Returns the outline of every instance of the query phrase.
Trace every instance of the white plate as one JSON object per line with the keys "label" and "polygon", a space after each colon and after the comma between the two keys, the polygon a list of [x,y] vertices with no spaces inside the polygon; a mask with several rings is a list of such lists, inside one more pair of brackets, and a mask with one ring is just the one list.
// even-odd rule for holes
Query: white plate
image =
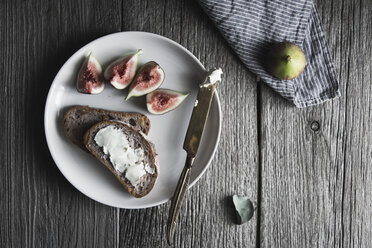
{"label": "white plate", "polygon": [[[198,85],[203,79],[205,75],[205,69],[195,56],[176,42],[158,35],[142,32],[121,32],[102,37],[88,44],[76,52],[62,67],[55,78],[49,92],[46,104],[44,118],[46,139],[52,156],[59,169],[71,184],[84,194],[97,201],[110,206],[131,209],[151,207],[164,203],[171,199],[181,172],[185,162],[186,152],[182,149],[184,139],[198,89]],[[86,105],[115,111],[132,112],[139,112],[147,115],[152,123],[148,138],[155,144],[159,161],[159,175],[153,190],[145,197],[138,199],[131,196],[109,170],[93,157],[68,141],[63,131],[62,118],[67,108],[73,105]],[[121,91],[116,89],[107,83],[104,91],[97,95],[88,95],[78,93],[75,86],[76,75],[86,55],[91,51],[105,68],[113,59],[134,51],[140,48],[144,51],[140,58],[140,64],[153,60],[159,63],[165,72],[165,79],[161,87],[190,93],[189,97],[176,109],[164,115],[156,116],[148,113],[145,106],[145,97],[133,98],[126,102],[124,98],[128,90]],[[221,111],[217,91],[212,103],[208,120],[191,176],[191,186],[202,176],[213,158],[219,140],[221,128]]]}

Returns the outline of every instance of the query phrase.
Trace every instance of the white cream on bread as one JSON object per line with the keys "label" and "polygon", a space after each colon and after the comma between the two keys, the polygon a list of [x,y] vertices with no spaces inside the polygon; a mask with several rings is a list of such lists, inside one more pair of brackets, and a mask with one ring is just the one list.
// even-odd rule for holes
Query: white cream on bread
{"label": "white cream on bread", "polygon": [[109,156],[110,160],[114,167],[116,171],[125,176],[130,182],[134,187],[140,182],[140,178],[147,173],[154,174],[155,170],[148,165],[144,164],[145,156],[143,148],[141,147],[135,149],[130,146],[130,142],[123,132],[114,126],[110,125],[98,131],[94,139],[98,146],[102,147],[105,154]]}

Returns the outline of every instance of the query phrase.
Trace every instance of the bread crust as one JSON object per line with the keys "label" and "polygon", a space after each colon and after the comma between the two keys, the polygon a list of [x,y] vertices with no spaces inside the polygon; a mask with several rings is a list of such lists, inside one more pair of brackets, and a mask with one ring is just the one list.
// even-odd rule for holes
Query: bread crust
{"label": "bread crust", "polygon": [[[106,120],[114,120],[123,122],[133,126],[135,126],[134,130],[140,131],[147,135],[149,131],[150,127],[150,121],[147,116],[139,113],[128,113],[112,111],[84,106],[78,105],[72,107],[68,109],[64,116],[62,121],[65,133],[67,137],[71,142],[79,147],[84,150],[87,151],[83,142],[83,136],[86,131],[92,126],[97,123]],[[84,120],[82,117],[77,120],[74,118],[74,114],[80,116],[82,115],[86,117],[92,115],[91,119]],[[93,121],[92,118],[96,118]]]}
{"label": "bread crust", "polygon": [[[155,184],[156,180],[158,176],[158,170],[156,162],[156,153],[152,143],[147,140],[142,134],[131,127],[123,123],[115,121],[103,121],[93,126],[85,133],[84,138],[84,142],[86,149],[111,171],[120,182],[127,190],[133,197],[140,198],[146,196],[153,188]],[[137,135],[140,136],[142,142],[141,146],[148,149],[146,150],[151,162],[150,167],[155,169],[155,173],[153,175],[146,172],[148,177],[150,175],[152,179],[150,184],[146,188],[146,189],[138,192],[134,186],[130,184],[130,183],[125,177],[118,174],[109,160],[105,159],[103,155],[96,152],[93,148],[94,137],[97,132],[101,129],[110,125],[114,125],[119,128],[126,129],[133,133],[133,135]],[[103,151],[100,152],[103,153]]]}

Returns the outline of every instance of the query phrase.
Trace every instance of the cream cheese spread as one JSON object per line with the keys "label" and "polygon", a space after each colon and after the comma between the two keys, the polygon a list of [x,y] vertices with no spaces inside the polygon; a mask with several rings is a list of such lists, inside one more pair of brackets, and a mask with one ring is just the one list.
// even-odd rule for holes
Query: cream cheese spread
{"label": "cream cheese spread", "polygon": [[143,148],[141,147],[135,149],[131,147],[128,139],[124,133],[114,126],[110,125],[98,131],[94,139],[98,146],[102,147],[105,154],[109,156],[109,158],[115,169],[120,175],[124,173],[125,177],[129,180],[132,185],[135,186],[140,182],[140,178],[146,174],[146,172],[152,174],[156,171],[147,164],[144,164],[145,156]]}
{"label": "cream cheese spread", "polygon": [[145,168],[146,172],[151,173],[149,174],[154,174],[155,173],[155,169],[151,167],[148,165],[146,165]]}
{"label": "cream cheese spread", "polygon": [[207,87],[211,85],[216,84],[217,81],[221,81],[222,70],[219,68],[220,69],[215,69],[212,71],[208,72],[208,75],[204,83],[199,86],[201,87]]}

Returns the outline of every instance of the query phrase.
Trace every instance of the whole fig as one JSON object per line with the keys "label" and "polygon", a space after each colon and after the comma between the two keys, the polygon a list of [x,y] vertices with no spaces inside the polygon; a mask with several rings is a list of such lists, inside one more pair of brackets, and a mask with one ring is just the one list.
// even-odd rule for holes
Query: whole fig
{"label": "whole fig", "polygon": [[287,42],[275,43],[277,44],[272,45],[267,54],[266,59],[267,68],[270,73],[274,76],[280,79],[284,80],[288,80],[293,79],[299,76],[303,71],[305,67],[306,63],[306,58],[303,51],[300,47],[293,43]]}

